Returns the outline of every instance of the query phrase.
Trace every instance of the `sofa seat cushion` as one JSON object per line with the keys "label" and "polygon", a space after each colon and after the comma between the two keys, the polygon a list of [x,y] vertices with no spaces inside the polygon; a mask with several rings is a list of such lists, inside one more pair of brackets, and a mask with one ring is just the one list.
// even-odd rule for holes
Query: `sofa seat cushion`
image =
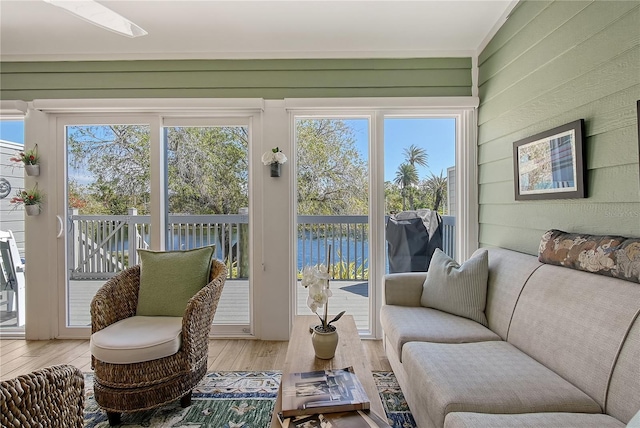
{"label": "sofa seat cushion", "polygon": [[591,398],[564,379],[508,343],[499,341],[453,344],[409,342],[404,345],[402,353],[404,369],[411,374],[410,385],[417,402],[424,404],[435,427],[443,427],[446,415],[451,412],[471,412],[503,414],[549,412],[602,413],[600,406]]}
{"label": "sofa seat cushion", "polygon": [[514,414],[509,415],[503,414],[491,414],[464,412],[454,412],[448,414],[445,419],[445,428],[500,428],[502,427],[517,428],[622,428],[626,425],[609,415],[601,414],[569,413],[536,413]]}
{"label": "sofa seat cushion", "polygon": [[128,364],[153,360],[166,357],[177,353],[181,345],[182,317],[133,316],[119,321],[91,335],[90,344],[90,350],[92,355],[101,361],[114,364]]}
{"label": "sofa seat cushion", "polygon": [[381,309],[381,322],[384,332],[399,358],[402,358],[402,348],[405,343],[413,341],[445,343],[459,343],[501,340],[499,336],[487,328],[476,322],[469,319],[430,308],[420,307],[409,307],[390,305],[384,305]]}

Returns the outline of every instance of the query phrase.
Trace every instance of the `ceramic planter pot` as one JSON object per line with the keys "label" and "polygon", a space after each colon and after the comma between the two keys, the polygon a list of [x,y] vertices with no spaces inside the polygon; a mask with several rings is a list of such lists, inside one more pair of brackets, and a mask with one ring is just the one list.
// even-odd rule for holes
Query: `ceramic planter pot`
{"label": "ceramic planter pot", "polygon": [[332,326],[330,326],[333,330],[329,332],[322,331],[321,326],[316,326],[312,335],[312,342],[316,357],[320,359],[332,359],[335,355],[335,350],[336,350],[339,338],[337,330]]}
{"label": "ceramic planter pot", "polygon": [[281,175],[281,164],[276,162],[270,164],[270,176],[273,177],[280,177]]}
{"label": "ceramic planter pot", "polygon": [[25,211],[28,216],[36,216],[40,214],[40,206],[38,205],[25,205]]}
{"label": "ceramic planter pot", "polygon": [[41,165],[38,164],[34,165],[24,165],[25,173],[26,171],[27,176],[39,176],[40,172],[40,166]]}

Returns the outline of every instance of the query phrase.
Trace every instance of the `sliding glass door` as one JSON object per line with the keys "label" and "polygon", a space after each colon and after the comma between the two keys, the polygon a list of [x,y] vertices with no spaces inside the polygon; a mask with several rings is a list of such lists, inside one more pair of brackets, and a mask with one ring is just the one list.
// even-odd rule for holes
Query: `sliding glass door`
{"label": "sliding glass door", "polygon": [[223,334],[245,334],[251,332],[252,303],[250,286],[249,215],[249,150],[250,136],[248,119],[165,119],[164,136],[166,151],[167,192],[166,197],[166,249],[171,250],[181,250],[207,246],[214,246],[216,258],[224,262],[228,270],[228,277],[214,320],[214,332]]}
{"label": "sliding glass door", "polygon": [[61,295],[59,332],[62,337],[80,337],[87,334],[90,323],[90,303],[97,290],[109,279],[138,262],[137,249],[166,250],[184,250],[207,246],[215,247],[215,257],[227,264],[228,278],[215,317],[212,332],[218,334],[244,336],[252,333],[251,253],[250,248],[249,151],[251,136],[250,118],[174,118],[154,116],[141,116],[137,118],[110,117],[104,118],[74,117],[61,120],[59,128],[64,140],[64,206],[58,212],[64,212],[65,280]]}
{"label": "sliding glass door", "polygon": [[[295,120],[297,214],[296,265],[299,275],[305,266],[327,265],[330,248],[331,260],[329,266],[331,279],[330,284],[333,295],[330,300],[329,314],[334,315],[344,310],[353,317],[359,330],[370,331],[370,306],[371,287],[369,277],[369,154],[370,118],[349,116],[339,117],[313,116],[297,116]],[[300,315],[312,313],[307,306],[307,291],[298,285],[296,289],[297,302],[296,313]]]}

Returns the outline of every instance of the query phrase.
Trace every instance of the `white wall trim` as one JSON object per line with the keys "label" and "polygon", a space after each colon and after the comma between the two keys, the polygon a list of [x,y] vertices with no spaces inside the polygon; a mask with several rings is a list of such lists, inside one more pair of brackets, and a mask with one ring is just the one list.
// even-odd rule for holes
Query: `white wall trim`
{"label": "white wall trim", "polygon": [[417,109],[447,109],[476,108],[479,104],[479,97],[390,97],[382,98],[374,97],[368,98],[364,97],[362,98],[284,98],[285,108],[289,110],[302,110],[306,109],[339,111],[343,109]]}
{"label": "white wall trim", "polygon": [[473,56],[478,57],[490,42],[499,30],[504,24],[507,20],[514,9],[518,4],[521,0],[512,0],[505,10],[501,16],[496,22],[490,31],[489,31],[476,50],[475,54],[470,55]]}
{"label": "white wall trim", "polygon": [[19,100],[0,100],[0,115],[2,120],[11,119],[24,119],[28,109],[28,105],[26,102]]}
{"label": "white wall trim", "polygon": [[213,111],[223,112],[227,115],[235,110],[245,111],[249,110],[262,111],[264,107],[264,100],[260,98],[188,98],[181,99],[166,98],[152,98],[148,99],[37,99],[32,102],[33,108],[48,113],[103,113],[107,112],[122,113],[134,112],[139,113],[162,113],[167,112],[176,113],[180,112],[204,115]]}

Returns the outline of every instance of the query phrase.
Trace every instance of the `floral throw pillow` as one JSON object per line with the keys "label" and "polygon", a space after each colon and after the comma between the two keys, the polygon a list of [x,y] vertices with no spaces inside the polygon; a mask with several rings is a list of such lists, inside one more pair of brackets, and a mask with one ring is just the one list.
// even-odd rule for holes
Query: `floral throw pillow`
{"label": "floral throw pillow", "polygon": [[620,236],[575,234],[553,229],[546,232],[542,237],[539,249],[539,261],[546,263],[604,275],[640,283],[640,238],[628,238]]}

